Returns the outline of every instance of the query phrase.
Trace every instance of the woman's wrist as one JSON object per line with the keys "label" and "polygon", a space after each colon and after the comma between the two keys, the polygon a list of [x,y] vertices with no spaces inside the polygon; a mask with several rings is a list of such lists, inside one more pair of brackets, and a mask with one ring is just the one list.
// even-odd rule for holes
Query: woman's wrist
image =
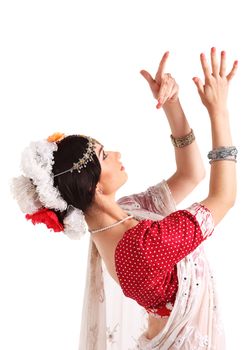
{"label": "woman's wrist", "polygon": [[226,120],[215,120],[215,121],[211,123],[212,139],[212,148],[224,147],[225,146],[231,146],[233,145],[230,125],[228,118],[224,119]]}
{"label": "woman's wrist", "polygon": [[210,117],[211,123],[217,122],[218,123],[227,120],[229,117],[229,112],[226,106],[222,108],[217,108],[208,111]]}
{"label": "woman's wrist", "polygon": [[168,107],[168,104],[167,106],[163,106],[163,109],[166,115],[171,131],[172,135],[177,138],[177,137],[181,137],[187,134],[191,131],[191,129],[183,110],[179,100],[176,101],[178,102],[175,102]]}
{"label": "woman's wrist", "polygon": [[166,113],[170,113],[174,111],[174,110],[178,111],[178,109],[180,110],[182,109],[179,98],[178,96],[177,99],[174,101],[169,102],[165,102],[162,107],[165,112]]}

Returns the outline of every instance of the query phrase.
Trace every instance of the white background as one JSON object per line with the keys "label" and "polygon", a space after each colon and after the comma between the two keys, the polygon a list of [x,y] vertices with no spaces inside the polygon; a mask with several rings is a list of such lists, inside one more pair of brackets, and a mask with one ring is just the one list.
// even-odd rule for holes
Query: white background
{"label": "white background", "polygon": [[211,46],[215,46],[218,52],[226,49],[229,69],[235,59],[239,59],[239,69],[230,86],[229,105],[233,142],[239,150],[237,167],[238,179],[238,193],[236,203],[216,229],[214,234],[205,244],[210,262],[215,271],[226,332],[228,349],[242,349],[246,346],[247,332],[247,240],[246,210],[247,186],[247,61],[247,13],[242,0],[230,1],[121,1],[107,0],[103,1],[10,0],[0,2],[0,60],[1,158],[1,221],[0,266],[1,270],[0,305],[0,348],[4,350],[24,349],[29,350],[76,350],[78,346],[85,278],[88,242],[88,237],[80,241],[71,241],[62,234],[50,233],[42,224],[35,227],[27,221],[12,198],[9,189],[10,178],[20,174],[19,166],[21,151],[30,141],[45,138],[54,132],[81,133],[95,137],[103,142],[107,150],[119,150],[129,178],[127,183],[117,192],[117,199],[123,195],[143,191],[149,186],[170,177],[175,170],[174,150],[169,138],[170,129],[163,111],[155,108],[156,103],[146,82],[138,71],[145,69],[154,74],[164,52],[170,50],[170,56],[167,67],[180,86],[180,99],[190,124],[194,130],[207,172],[206,178],[178,207],[178,210],[207,197],[210,166],[206,156],[211,147],[211,132],[209,118],[192,80],[193,75],[202,77],[199,54],[204,51],[208,57]]}

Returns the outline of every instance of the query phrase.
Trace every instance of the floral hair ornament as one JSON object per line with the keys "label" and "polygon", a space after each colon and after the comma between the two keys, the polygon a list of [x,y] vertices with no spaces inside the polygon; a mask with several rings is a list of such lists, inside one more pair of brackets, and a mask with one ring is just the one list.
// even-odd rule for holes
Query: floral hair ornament
{"label": "floral hair ornament", "polygon": [[53,211],[48,209],[49,208],[43,208],[32,214],[26,214],[26,216],[25,216],[27,220],[31,220],[34,225],[38,223],[42,223],[46,224],[47,228],[52,229],[53,229],[54,232],[60,232],[64,230],[64,229],[63,225],[59,222],[59,220],[57,216]]}
{"label": "floral hair ornament", "polygon": [[[67,203],[61,196],[57,188],[54,187],[54,176],[52,172],[52,167],[54,163],[53,153],[58,150],[57,142],[61,141],[66,136],[61,133],[54,133],[45,140],[33,142],[23,151],[21,162],[21,167],[24,174],[12,180],[12,192],[14,197],[17,201],[21,210],[25,213],[28,220],[31,219],[34,224],[39,223],[44,223],[50,229],[52,229],[56,232],[62,231],[72,239],[80,239],[82,235],[88,231],[88,227],[83,212],[79,209],[75,208]],[[56,213],[49,209],[62,212],[67,211],[63,224],[60,223]]]}
{"label": "floral hair ornament", "polygon": [[47,208],[42,208],[36,212],[32,214],[26,214],[26,219],[31,220],[34,225],[37,224],[42,223],[46,225],[48,229],[52,229],[55,232],[64,232],[70,239],[77,240],[81,238],[88,230],[88,227],[86,222],[82,211],[70,205],[68,207],[67,214],[63,221],[63,224],[60,223],[58,217],[55,212]]}
{"label": "floral hair ornament", "polygon": [[47,140],[49,142],[56,142],[61,141],[64,137],[65,139],[65,135],[66,134],[57,132],[53,134],[48,137]]}
{"label": "floral hair ornament", "polygon": [[78,162],[75,163],[74,162],[72,167],[54,175],[54,177],[56,177],[64,174],[70,172],[74,172],[72,171],[77,170],[79,174],[80,173],[82,169],[86,167],[88,163],[89,162],[94,160],[93,157],[93,156],[95,153],[95,144],[97,141],[89,136],[81,135],[83,137],[88,139],[88,144],[87,149],[85,153],[82,158],[79,159]]}

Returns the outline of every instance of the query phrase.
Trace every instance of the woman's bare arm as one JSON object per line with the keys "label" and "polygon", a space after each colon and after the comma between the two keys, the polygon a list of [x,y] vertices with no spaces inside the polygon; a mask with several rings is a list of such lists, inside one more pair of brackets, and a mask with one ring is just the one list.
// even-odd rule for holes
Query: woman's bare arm
{"label": "woman's bare arm", "polygon": [[[176,172],[171,177],[166,180],[174,199],[177,204],[190,194],[195,188],[205,177],[205,170],[204,166],[197,142],[197,139],[185,147],[174,147],[176,166]],[[171,133],[175,138],[188,135],[191,129],[179,101],[168,104],[164,104],[163,108],[166,114],[171,129]]]}
{"label": "woman's bare arm", "polygon": [[[218,63],[216,56],[216,51],[214,47],[211,50],[211,56],[212,74],[203,53],[200,57],[205,79],[204,86],[199,78],[193,78],[198,90],[201,99],[208,111],[211,123],[212,139],[212,148],[233,146],[228,111],[227,106],[227,98],[229,83],[236,71],[237,67],[237,61],[234,62],[231,72],[226,76],[226,59],[225,52],[222,50],[220,65]],[[209,190],[208,197],[200,202],[209,209],[213,217],[216,226],[227,213],[234,204],[236,197],[236,164],[234,161],[220,160],[211,163]]]}
{"label": "woman's bare arm", "polygon": [[[161,60],[156,74],[154,80],[149,72],[142,70],[140,72],[147,81],[153,94],[154,98],[158,100],[157,109],[162,107],[165,113],[171,130],[171,133],[175,138],[187,135],[191,130],[190,126],[181,105],[178,97],[179,87],[176,81],[169,73],[165,73],[165,66],[170,52],[166,51]],[[176,171],[171,177],[166,180],[170,189],[176,204],[182,201],[199,183],[205,177],[205,171],[204,166],[198,146],[196,141],[195,141],[186,147],[174,147],[176,164]]]}

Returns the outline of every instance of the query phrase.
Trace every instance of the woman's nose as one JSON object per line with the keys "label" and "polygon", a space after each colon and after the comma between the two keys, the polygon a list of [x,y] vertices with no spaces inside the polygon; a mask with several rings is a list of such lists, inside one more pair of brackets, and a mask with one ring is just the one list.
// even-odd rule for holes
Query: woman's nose
{"label": "woman's nose", "polygon": [[117,159],[120,159],[121,155],[121,153],[119,152],[115,152],[117,156]]}

